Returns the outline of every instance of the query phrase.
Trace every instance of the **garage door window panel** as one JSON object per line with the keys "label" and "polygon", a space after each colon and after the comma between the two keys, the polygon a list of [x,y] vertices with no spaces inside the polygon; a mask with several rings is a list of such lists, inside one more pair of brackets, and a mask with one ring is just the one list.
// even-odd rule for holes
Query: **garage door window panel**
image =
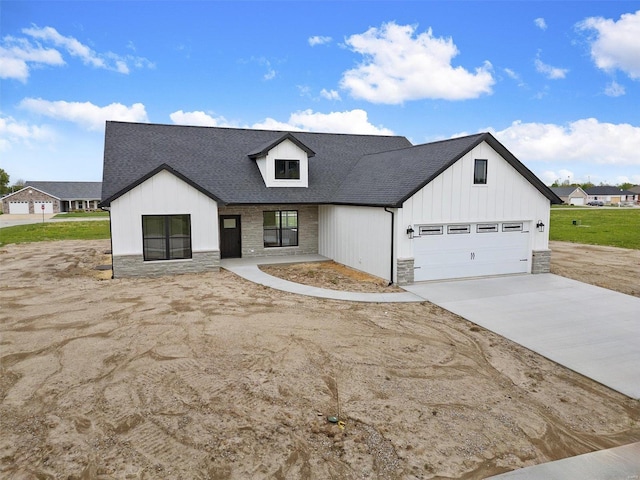
{"label": "garage door window panel", "polygon": [[142,217],[143,227],[143,255],[145,261],[188,259],[192,258],[190,220],[190,215],[150,215]]}
{"label": "garage door window panel", "polygon": [[469,234],[471,230],[470,225],[451,225],[447,226],[447,234]]}

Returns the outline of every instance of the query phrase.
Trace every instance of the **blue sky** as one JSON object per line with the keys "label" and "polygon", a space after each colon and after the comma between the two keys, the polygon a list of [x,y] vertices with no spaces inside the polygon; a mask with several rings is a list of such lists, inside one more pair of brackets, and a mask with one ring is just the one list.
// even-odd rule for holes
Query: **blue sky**
{"label": "blue sky", "polygon": [[416,144],[484,131],[491,132],[548,185],[556,179],[596,183],[640,182],[640,2],[616,1],[372,1],[41,1],[0,1],[0,166],[15,180],[101,180],[105,120],[374,134],[404,135]]}

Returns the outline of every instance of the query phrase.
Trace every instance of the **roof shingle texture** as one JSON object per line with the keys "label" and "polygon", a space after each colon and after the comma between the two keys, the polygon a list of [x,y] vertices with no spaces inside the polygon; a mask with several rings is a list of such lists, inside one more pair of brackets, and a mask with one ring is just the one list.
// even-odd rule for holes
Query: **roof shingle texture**
{"label": "roof shingle texture", "polygon": [[102,182],[71,182],[43,181],[27,181],[24,186],[30,186],[54,196],[62,200],[97,200],[101,199]]}

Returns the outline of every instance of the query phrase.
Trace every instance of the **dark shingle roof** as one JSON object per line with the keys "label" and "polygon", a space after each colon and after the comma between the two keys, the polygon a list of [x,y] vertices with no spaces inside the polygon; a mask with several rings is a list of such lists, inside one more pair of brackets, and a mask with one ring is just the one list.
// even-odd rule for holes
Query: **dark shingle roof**
{"label": "dark shingle roof", "polygon": [[101,199],[102,182],[68,182],[46,181],[27,181],[24,185],[30,186],[54,196],[62,200],[96,200]]}
{"label": "dark shingle roof", "polygon": [[614,186],[595,186],[585,190],[588,195],[633,195],[635,193],[627,190],[623,190],[618,187]]}
{"label": "dark shingle roof", "polygon": [[569,186],[567,187],[550,187],[551,191],[553,191],[556,195],[561,196],[568,196],[577,190],[580,190],[580,187],[573,186]]}
{"label": "dark shingle roof", "polygon": [[[167,169],[215,200],[225,204],[306,203],[336,203],[360,205],[398,206],[408,198],[482,141],[486,141],[537,188],[554,203],[562,203],[550,190],[493,137],[487,133],[422,145],[412,146],[406,137],[274,131],[262,130],[107,122],[105,141],[102,205],[107,206],[113,200],[162,169]],[[284,139],[289,138],[310,154],[308,188],[267,188],[253,159]]]}

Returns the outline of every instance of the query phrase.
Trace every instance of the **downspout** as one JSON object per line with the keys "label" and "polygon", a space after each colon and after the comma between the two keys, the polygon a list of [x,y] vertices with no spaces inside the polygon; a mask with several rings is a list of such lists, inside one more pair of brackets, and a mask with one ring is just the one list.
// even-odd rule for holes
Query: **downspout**
{"label": "downspout", "polygon": [[384,211],[391,214],[391,241],[390,264],[390,281],[388,285],[390,287],[393,283],[394,261],[394,223],[395,216],[393,211],[387,209],[387,207],[384,207]]}

